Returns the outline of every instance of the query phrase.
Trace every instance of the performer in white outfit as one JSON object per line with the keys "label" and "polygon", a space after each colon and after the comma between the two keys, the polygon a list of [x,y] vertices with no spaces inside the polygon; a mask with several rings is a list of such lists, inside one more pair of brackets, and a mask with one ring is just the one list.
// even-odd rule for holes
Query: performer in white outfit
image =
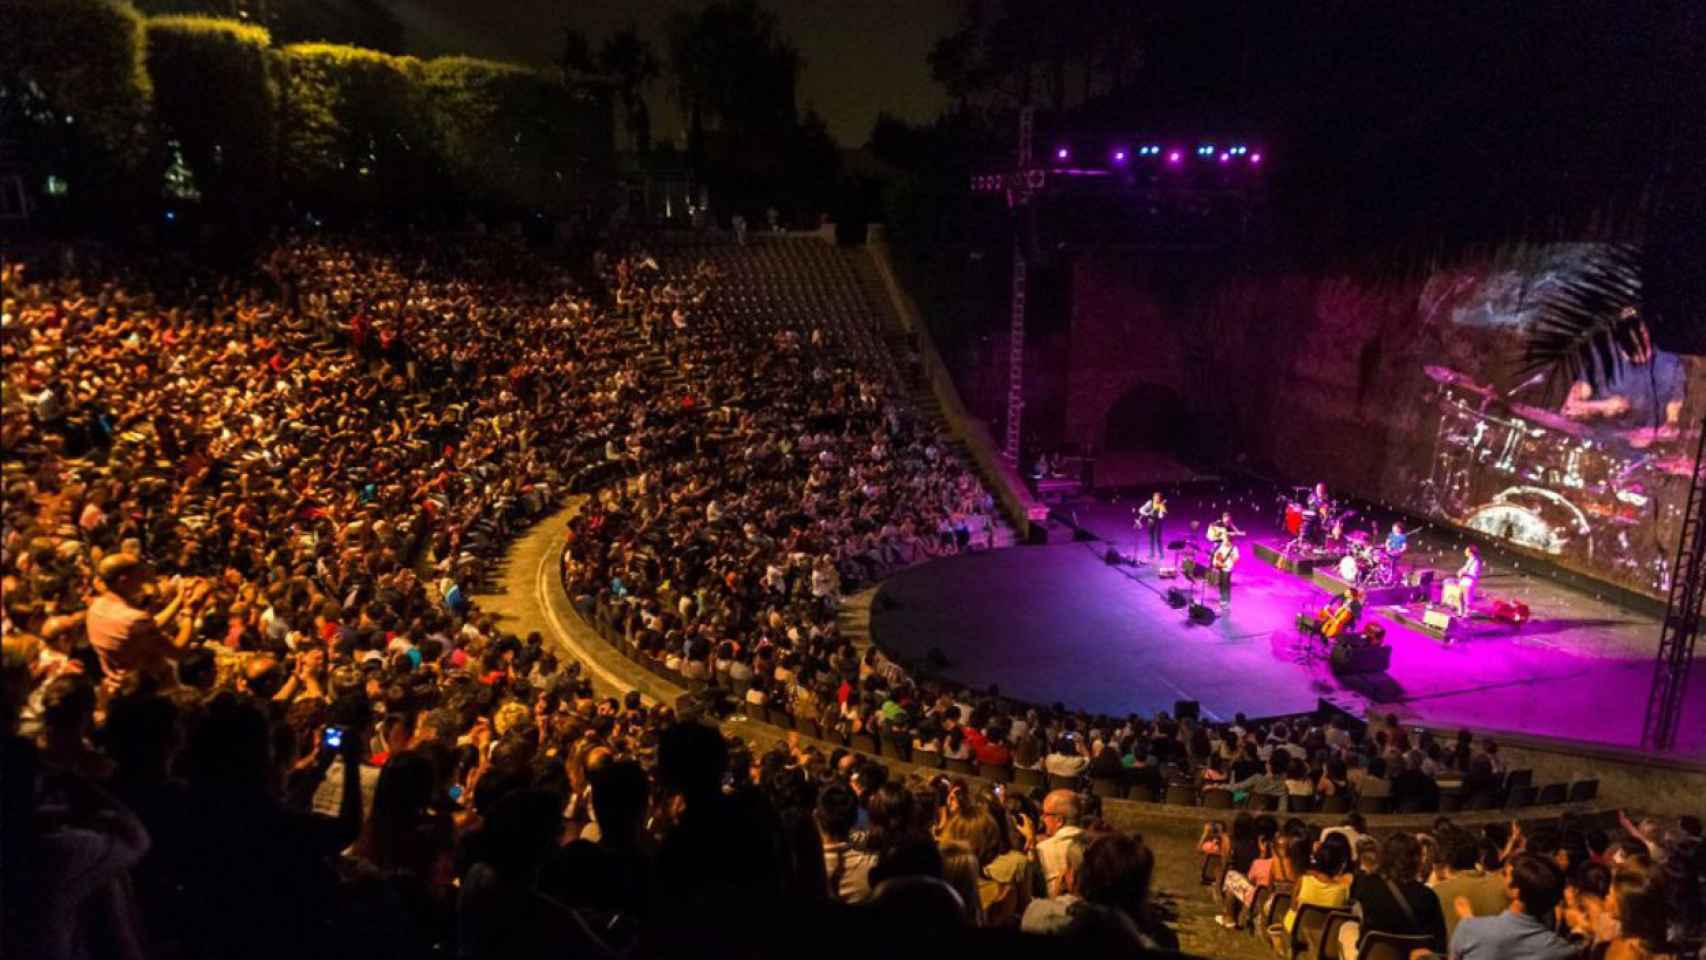
{"label": "performer in white outfit", "polygon": [[1470,544],[1465,549],[1465,562],[1458,572],[1456,582],[1458,587],[1457,612],[1459,616],[1467,616],[1472,605],[1473,600],[1483,568],[1483,563],[1477,546]]}

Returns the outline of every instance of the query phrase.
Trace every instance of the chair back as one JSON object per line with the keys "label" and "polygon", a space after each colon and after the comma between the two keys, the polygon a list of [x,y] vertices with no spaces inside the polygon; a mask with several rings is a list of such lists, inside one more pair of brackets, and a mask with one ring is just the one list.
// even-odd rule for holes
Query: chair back
{"label": "chair back", "polygon": [[871,755],[877,755],[881,753],[877,740],[868,733],[854,733],[851,738],[851,745],[854,750]]}
{"label": "chair back", "polygon": [[1193,787],[1186,785],[1171,785],[1166,788],[1165,801],[1168,805],[1195,806],[1197,802],[1197,791]]}
{"label": "chair back", "polygon": [[1314,960],[1341,960],[1340,928],[1347,923],[1359,923],[1358,915],[1346,910],[1336,910],[1329,914],[1326,923],[1316,944]]}
{"label": "chair back", "polygon": [[1224,868],[1224,858],[1217,854],[1208,854],[1203,856],[1200,868],[1200,881],[1202,885],[1217,887],[1221,881]]}
{"label": "chair back", "polygon": [[977,767],[971,760],[963,759],[946,758],[944,763],[948,772],[964,776],[977,776]]}
{"label": "chair back", "polygon": [[1063,776],[1050,773],[1048,776],[1048,785],[1052,789],[1078,790],[1080,785],[1080,778]]}
{"label": "chair back", "polygon": [[1357,811],[1366,814],[1378,814],[1386,812],[1388,801],[1388,797],[1359,797],[1357,803]]}
{"label": "chair back", "polygon": [[1014,769],[1010,764],[995,765],[979,763],[978,768],[978,777],[997,783],[1008,783],[1013,781]]}
{"label": "chair back", "polygon": [[940,753],[936,751],[920,751],[913,752],[912,762],[925,768],[939,769],[944,766],[944,761]]}
{"label": "chair back", "polygon": [[1545,784],[1539,791],[1536,800],[1537,805],[1555,805],[1565,803],[1567,798],[1567,785],[1562,783]]}
{"label": "chair back", "polygon": [[1401,935],[1372,931],[1363,933],[1358,950],[1358,960],[1409,960],[1418,951],[1429,952],[1432,945],[1429,937],[1416,935]]}
{"label": "chair back", "polygon": [[1042,772],[1034,769],[1014,767],[1014,781],[1017,785],[1029,788],[1046,786],[1046,780]]}
{"label": "chair back", "polygon": [[1349,795],[1337,793],[1329,796],[1322,797],[1319,806],[1319,812],[1340,814],[1349,812],[1351,807]]}
{"label": "chair back", "polygon": [[1118,779],[1110,778],[1091,778],[1091,791],[1096,796],[1106,798],[1122,798],[1126,795],[1124,786]]}
{"label": "chair back", "polygon": [[[1233,795],[1230,790],[1220,789],[1203,790],[1201,801],[1204,808],[1213,809],[1228,810],[1233,808]],[[1173,788],[1169,788],[1169,798],[1168,802],[1172,802],[1171,795]]]}
{"label": "chair back", "polygon": [[1290,933],[1287,957],[1291,960],[1306,960],[1313,957],[1323,936],[1329,919],[1335,909],[1315,904],[1304,904],[1298,907]]}
{"label": "chair back", "polygon": [[1530,785],[1522,786],[1512,789],[1506,798],[1505,805],[1506,809],[1530,806],[1534,804],[1538,795],[1538,789]]}
{"label": "chair back", "polygon": [[1568,789],[1568,802],[1587,802],[1596,799],[1599,783],[1598,779],[1587,779],[1573,782]]}

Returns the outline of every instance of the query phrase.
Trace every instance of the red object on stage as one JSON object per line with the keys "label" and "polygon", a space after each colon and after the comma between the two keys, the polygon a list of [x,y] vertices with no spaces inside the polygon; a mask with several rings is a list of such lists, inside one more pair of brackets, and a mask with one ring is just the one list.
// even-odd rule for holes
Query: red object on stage
{"label": "red object on stage", "polygon": [[1284,527],[1286,532],[1294,537],[1300,534],[1302,525],[1303,509],[1298,503],[1288,503],[1285,510],[1284,521]]}
{"label": "red object on stage", "polygon": [[1520,601],[1499,599],[1493,601],[1491,616],[1493,620],[1519,626],[1530,619],[1530,609],[1527,604]]}

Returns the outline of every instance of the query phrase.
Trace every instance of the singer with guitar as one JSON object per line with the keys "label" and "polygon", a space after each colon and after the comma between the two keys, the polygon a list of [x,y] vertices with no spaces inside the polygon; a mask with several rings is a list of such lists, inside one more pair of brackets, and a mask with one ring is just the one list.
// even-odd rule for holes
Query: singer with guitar
{"label": "singer with guitar", "polygon": [[1230,511],[1223,513],[1219,519],[1210,523],[1206,535],[1211,544],[1217,547],[1221,543],[1231,538],[1245,535],[1243,531],[1234,524]]}
{"label": "singer with guitar", "polygon": [[1153,559],[1164,559],[1163,521],[1167,512],[1167,507],[1161,493],[1157,490],[1148,501],[1136,511],[1137,517],[1135,524],[1140,530],[1148,529],[1149,557]]}
{"label": "singer with guitar", "polygon": [[1239,559],[1239,552],[1230,536],[1223,536],[1211,557],[1211,567],[1219,589],[1219,610],[1223,615],[1230,609],[1233,569]]}

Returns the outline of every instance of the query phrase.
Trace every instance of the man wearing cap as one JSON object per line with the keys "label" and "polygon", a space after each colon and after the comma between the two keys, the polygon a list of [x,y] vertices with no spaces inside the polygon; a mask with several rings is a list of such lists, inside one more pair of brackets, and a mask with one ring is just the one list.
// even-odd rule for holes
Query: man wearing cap
{"label": "man wearing cap", "polygon": [[205,600],[208,590],[202,582],[189,589],[179,580],[172,600],[153,616],[142,609],[142,592],[148,573],[145,563],[135,555],[120,552],[102,559],[97,571],[103,589],[87,608],[86,631],[104,672],[103,688],[111,694],[133,673],[144,673],[169,686],[173,677],[167,663],[183,655],[193,634],[194,617],[182,616],[175,636],[170,638],[163,630],[183,613],[194,611]]}

